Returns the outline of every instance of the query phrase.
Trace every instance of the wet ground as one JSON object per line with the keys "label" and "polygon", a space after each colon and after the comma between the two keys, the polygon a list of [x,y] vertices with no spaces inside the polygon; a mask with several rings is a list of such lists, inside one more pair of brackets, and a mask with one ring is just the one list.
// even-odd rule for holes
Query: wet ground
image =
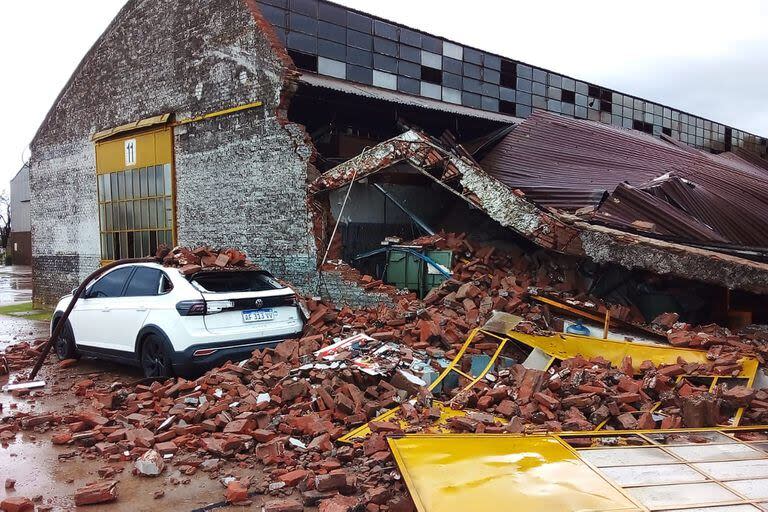
{"label": "wet ground", "polygon": [[[55,429],[37,432],[19,432],[13,441],[0,447],[0,483],[9,477],[16,480],[15,490],[0,490],[0,501],[5,496],[43,497],[38,505],[51,506],[53,510],[74,510],[73,496],[77,488],[100,479],[99,470],[111,466],[102,456],[86,456],[77,447],[52,445],[50,439]],[[88,510],[127,511],[149,511],[153,510],[188,511],[203,509],[208,505],[219,503],[223,500],[225,488],[219,481],[200,471],[189,477],[182,476],[171,461],[162,475],[155,478],[133,476],[131,463],[117,463],[112,466],[120,472],[111,477],[118,480],[118,500],[112,503],[88,507]],[[36,413],[55,412],[62,415],[88,406],[83,399],[71,393],[72,385],[84,379],[93,379],[99,384],[110,384],[116,382],[131,383],[143,378],[138,369],[102,361],[83,359],[74,367],[62,369],[57,366],[54,356],[50,356],[37,378],[47,381],[44,389],[34,391],[29,397],[14,398],[8,393],[0,393],[1,417],[25,412]],[[26,340],[47,335],[47,324],[43,322],[0,316],[0,340]],[[221,475],[246,476],[255,475],[254,470],[245,470],[227,462]],[[257,497],[251,507],[215,507],[216,510],[261,510],[261,500]],[[161,499],[155,499],[153,495],[160,488],[166,493]],[[186,484],[173,483],[188,477],[191,481]],[[0,385],[7,383],[7,376],[0,376]]]}
{"label": "wet ground", "polygon": [[0,266],[0,305],[4,305],[28,302],[32,301],[31,280],[31,267],[27,266]]}

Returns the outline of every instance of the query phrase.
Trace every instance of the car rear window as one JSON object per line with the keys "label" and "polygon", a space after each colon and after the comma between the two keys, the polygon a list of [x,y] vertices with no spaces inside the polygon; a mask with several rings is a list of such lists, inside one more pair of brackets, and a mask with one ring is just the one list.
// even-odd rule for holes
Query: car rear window
{"label": "car rear window", "polygon": [[201,273],[193,276],[192,283],[203,291],[218,293],[231,292],[266,291],[282,288],[280,284],[269,275],[263,272],[249,271],[239,272],[224,271],[220,272]]}

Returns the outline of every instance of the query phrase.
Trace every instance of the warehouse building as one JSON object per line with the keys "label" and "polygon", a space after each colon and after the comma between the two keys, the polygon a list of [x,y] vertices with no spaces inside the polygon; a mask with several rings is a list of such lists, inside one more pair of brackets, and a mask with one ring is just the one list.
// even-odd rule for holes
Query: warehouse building
{"label": "warehouse building", "polygon": [[[432,219],[451,218],[450,228],[474,228],[483,201],[457,204],[424,200],[425,180],[408,173],[387,178],[382,195],[367,184],[356,191],[345,215],[340,206],[344,192],[336,191],[317,201],[309,184],[347,160],[415,126],[436,137],[449,130],[453,137],[482,153],[537,110],[640,132],[708,152],[766,155],[766,139],[713,121],[448,40],[321,0],[200,0],[196,2],[129,0],[79,65],[57,99],[33,140],[30,176],[35,301],[50,304],[104,261],[150,254],[161,244],[230,246],[244,249],[254,261],[310,294],[323,290],[332,296],[356,285],[328,272],[318,280],[318,268],[327,255],[335,220],[343,220],[340,234],[347,256],[372,247],[389,234],[409,235],[414,216],[403,204],[418,205],[418,214]],[[763,278],[763,269],[750,264],[748,273],[723,285],[758,291],[750,282]],[[491,214],[490,231],[500,227]],[[668,271],[682,273],[681,265],[672,265]],[[354,301],[367,301],[361,292]]]}

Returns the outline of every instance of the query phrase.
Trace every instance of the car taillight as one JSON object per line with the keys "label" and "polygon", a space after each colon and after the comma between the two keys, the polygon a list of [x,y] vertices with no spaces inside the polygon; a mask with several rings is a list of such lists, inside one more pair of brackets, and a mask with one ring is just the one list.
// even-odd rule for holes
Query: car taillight
{"label": "car taillight", "polygon": [[234,307],[234,302],[231,300],[217,300],[213,301],[206,301],[206,310],[207,314],[218,313],[225,309],[229,309]]}
{"label": "car taillight", "polygon": [[203,300],[190,300],[186,301],[182,301],[176,304],[176,308],[178,312],[181,316],[200,316],[206,314],[206,302]]}

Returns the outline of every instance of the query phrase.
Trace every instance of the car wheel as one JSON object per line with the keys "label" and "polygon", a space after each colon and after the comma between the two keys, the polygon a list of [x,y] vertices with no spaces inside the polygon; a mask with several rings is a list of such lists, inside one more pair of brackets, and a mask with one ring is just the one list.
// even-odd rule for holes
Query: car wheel
{"label": "car wheel", "polygon": [[59,360],[72,359],[79,359],[80,355],[77,351],[73,332],[70,324],[67,322],[56,340],[54,345],[57,356]]}
{"label": "car wheel", "polygon": [[171,359],[166,348],[166,345],[160,337],[154,334],[149,334],[145,340],[142,346],[140,361],[145,377],[150,378],[157,378],[164,379],[172,376],[172,370]]}

